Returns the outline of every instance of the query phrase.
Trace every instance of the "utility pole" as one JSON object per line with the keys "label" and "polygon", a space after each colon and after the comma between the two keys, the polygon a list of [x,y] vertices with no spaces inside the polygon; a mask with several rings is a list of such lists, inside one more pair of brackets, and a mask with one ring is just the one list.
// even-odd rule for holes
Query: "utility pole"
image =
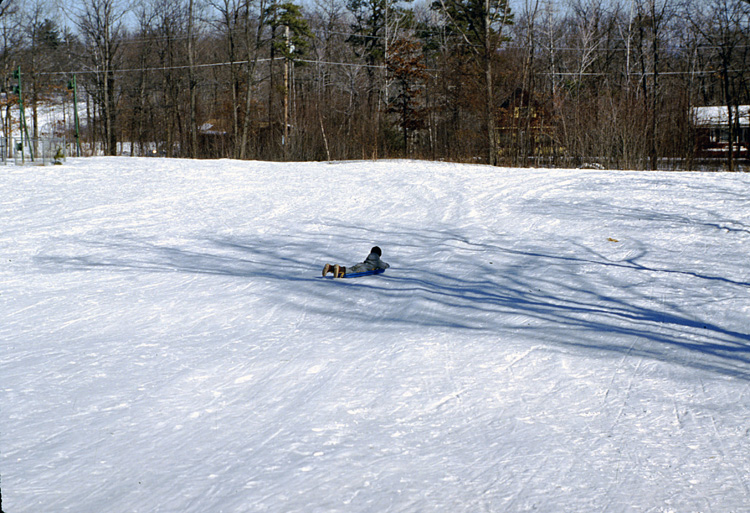
{"label": "utility pole", "polygon": [[73,91],[74,122],[75,126],[76,155],[78,157],[82,156],[81,155],[80,136],[79,129],[78,101],[77,100],[77,86],[76,77],[75,74],[68,84],[68,89]]}

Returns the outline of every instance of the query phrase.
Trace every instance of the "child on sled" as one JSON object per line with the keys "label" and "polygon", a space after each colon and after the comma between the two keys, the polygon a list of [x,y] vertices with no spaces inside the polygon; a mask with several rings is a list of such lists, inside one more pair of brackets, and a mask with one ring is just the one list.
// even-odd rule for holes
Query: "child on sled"
{"label": "child on sled", "polygon": [[324,266],[322,274],[325,277],[329,272],[333,273],[334,278],[344,278],[348,272],[352,274],[369,271],[384,270],[390,267],[389,264],[381,260],[382,252],[378,246],[374,246],[364,262],[352,266],[348,268],[344,266],[327,264]]}

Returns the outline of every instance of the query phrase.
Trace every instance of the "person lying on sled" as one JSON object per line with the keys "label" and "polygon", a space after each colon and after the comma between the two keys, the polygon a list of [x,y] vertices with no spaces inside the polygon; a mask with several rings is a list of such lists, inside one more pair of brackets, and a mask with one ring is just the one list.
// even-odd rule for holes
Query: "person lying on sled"
{"label": "person lying on sled", "polygon": [[334,274],[334,278],[344,278],[348,272],[352,274],[370,271],[384,270],[390,267],[389,264],[381,260],[382,252],[378,246],[374,246],[364,262],[352,266],[348,268],[344,266],[336,265],[326,264],[323,269],[322,275],[325,276],[330,272]]}

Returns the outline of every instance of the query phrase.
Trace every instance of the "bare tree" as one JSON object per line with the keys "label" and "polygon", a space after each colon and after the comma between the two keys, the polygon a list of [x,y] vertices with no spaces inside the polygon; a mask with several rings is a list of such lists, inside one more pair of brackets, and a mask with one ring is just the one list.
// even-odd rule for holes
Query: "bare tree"
{"label": "bare tree", "polygon": [[14,0],[0,0],[0,17],[4,15],[9,9],[11,9],[14,3]]}
{"label": "bare tree", "polygon": [[669,21],[670,14],[668,0],[635,0],[636,17],[639,34],[638,40],[642,46],[639,53],[641,72],[641,84],[645,109],[649,116],[648,131],[648,153],[651,170],[656,170],[658,166],[658,132],[659,106],[661,94],[660,86],[661,58],[661,48],[664,44],[663,40],[665,27]]}
{"label": "bare tree", "polygon": [[487,161],[492,165],[497,164],[497,151],[495,123],[495,87],[493,81],[494,72],[493,67],[498,46],[505,38],[503,31],[504,27],[513,23],[513,16],[508,0],[439,0],[432,5],[442,10],[452,28],[462,38],[464,43],[470,48],[482,71],[484,79],[484,112],[486,120],[487,140]]}
{"label": "bare tree", "polygon": [[189,154],[191,158],[196,158],[198,154],[197,98],[197,94],[195,72],[195,4],[194,0],[188,0],[187,27],[187,33],[188,75],[188,82],[190,102],[190,112],[189,131],[190,135],[189,144]]}
{"label": "bare tree", "polygon": [[29,75],[31,88],[30,95],[30,104],[32,115],[32,138],[36,140],[39,136],[38,109],[40,97],[45,80],[49,76],[40,74],[50,71],[49,66],[54,61],[54,56],[61,43],[57,27],[50,19],[51,15],[45,2],[37,0],[30,4],[26,11],[25,31],[28,36],[28,46],[25,55],[25,72]]}
{"label": "bare tree", "polygon": [[239,145],[240,123],[238,107],[239,103],[241,81],[240,66],[241,45],[243,41],[242,32],[247,21],[243,18],[245,0],[209,0],[209,4],[220,14],[217,24],[224,39],[226,56],[229,60],[230,81],[229,85],[231,94],[230,104],[231,114],[231,133],[232,155],[236,158],[240,157]]}
{"label": "bare tree", "polygon": [[[21,48],[22,35],[24,31],[20,29],[22,24],[21,13],[10,3],[6,0],[2,5],[2,10],[0,17],[0,71],[2,78],[2,87],[6,92],[11,90],[10,81],[18,59],[18,55]],[[3,134],[6,142],[5,146],[9,151],[12,146],[12,108],[16,101],[7,94],[0,105],[5,109],[4,115],[1,112]]]}
{"label": "bare tree", "polygon": [[124,31],[122,20],[128,8],[122,0],[81,0],[76,11],[76,23],[86,45],[90,48],[89,63],[94,74],[94,97],[103,118],[104,130],[103,137],[105,152],[110,155],[117,155],[117,92],[115,88],[115,73],[118,67],[117,61],[120,44]]}
{"label": "bare tree", "polygon": [[333,159],[332,143],[329,139],[331,134],[341,130],[347,123],[337,123],[342,107],[337,101],[341,98],[334,96],[336,77],[340,75],[340,67],[334,67],[328,64],[337,60],[345,62],[347,46],[344,42],[346,27],[345,21],[346,17],[343,0],[316,0],[316,7],[311,16],[311,30],[314,35],[311,41],[312,46],[311,52],[317,62],[311,71],[314,89],[311,97],[316,99],[308,110],[316,127],[319,131],[323,151],[327,160]]}

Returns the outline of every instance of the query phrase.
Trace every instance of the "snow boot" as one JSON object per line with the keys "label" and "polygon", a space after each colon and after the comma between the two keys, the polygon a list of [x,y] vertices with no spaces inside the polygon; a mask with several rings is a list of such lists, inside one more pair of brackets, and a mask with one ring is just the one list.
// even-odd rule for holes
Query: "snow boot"
{"label": "snow boot", "polygon": [[346,267],[337,265],[335,265],[334,268],[333,272],[334,274],[334,278],[342,278],[345,276],[346,272]]}
{"label": "snow boot", "polygon": [[333,266],[329,265],[331,264],[326,264],[323,269],[322,274],[323,277],[325,277],[329,272],[333,272]]}

